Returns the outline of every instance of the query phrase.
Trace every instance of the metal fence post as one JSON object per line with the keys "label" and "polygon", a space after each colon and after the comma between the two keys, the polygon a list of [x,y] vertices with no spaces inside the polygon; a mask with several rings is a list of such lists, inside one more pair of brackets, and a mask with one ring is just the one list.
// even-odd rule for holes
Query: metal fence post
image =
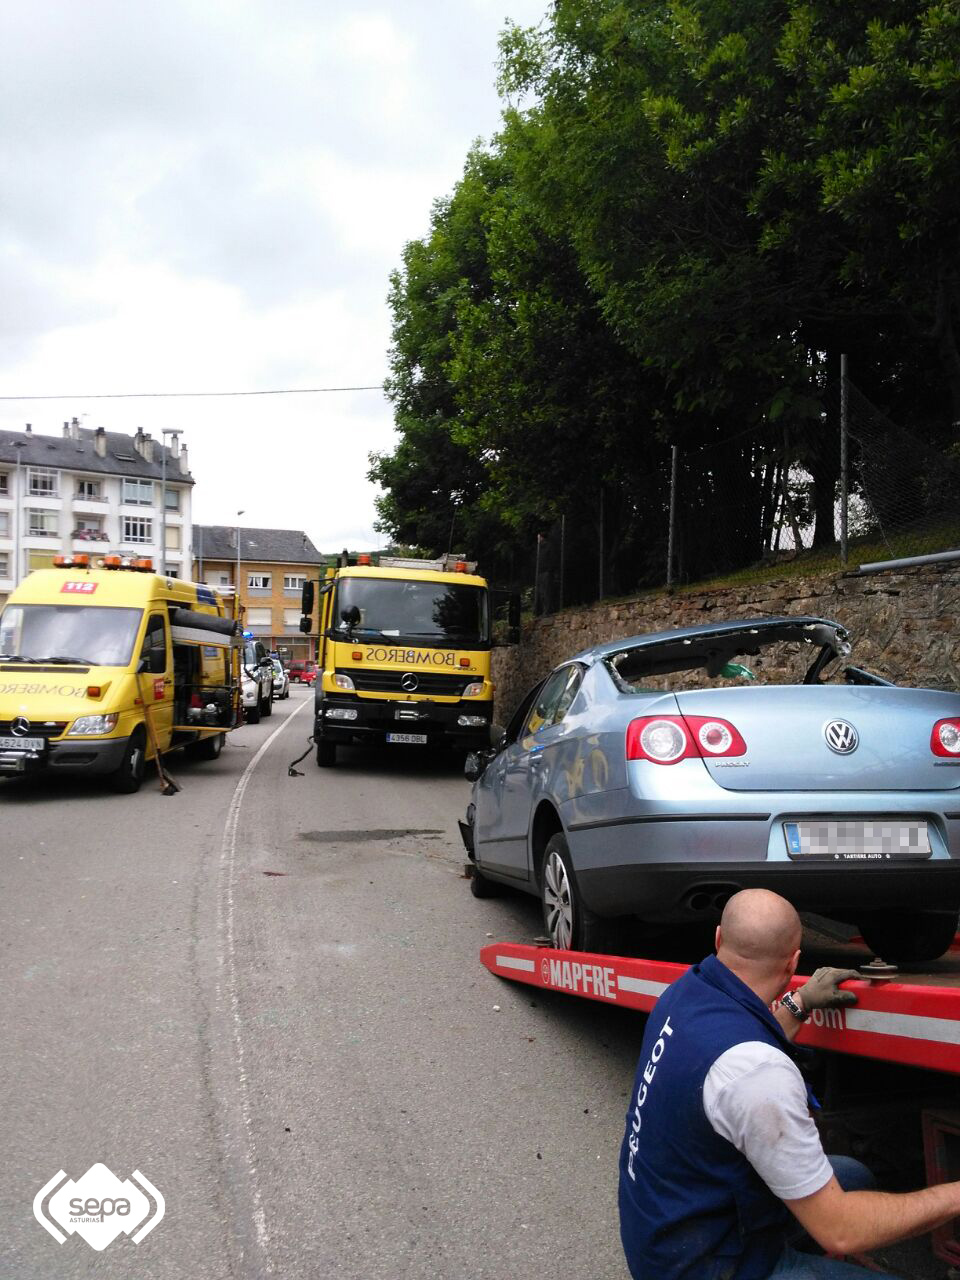
{"label": "metal fence post", "polygon": [[559,585],[559,600],[558,611],[562,611],[564,606],[565,551],[565,513],[561,517],[560,548]]}
{"label": "metal fence post", "polygon": [[604,595],[604,488],[601,483],[599,498],[599,552],[598,575],[598,600],[602,600]]}
{"label": "metal fence post", "polygon": [[840,432],[840,558],[842,567],[846,567],[848,558],[848,500],[849,490],[848,467],[848,408],[847,355],[841,353],[840,363],[841,397]]}
{"label": "metal fence post", "polygon": [[533,613],[535,617],[540,615],[541,598],[540,581],[540,561],[541,545],[543,538],[542,534],[538,532],[536,544],[535,569],[533,596]]}
{"label": "metal fence post", "polygon": [[671,449],[671,472],[670,491],[666,586],[673,586],[673,572],[675,541],[676,499],[678,463],[678,448],[675,444]]}

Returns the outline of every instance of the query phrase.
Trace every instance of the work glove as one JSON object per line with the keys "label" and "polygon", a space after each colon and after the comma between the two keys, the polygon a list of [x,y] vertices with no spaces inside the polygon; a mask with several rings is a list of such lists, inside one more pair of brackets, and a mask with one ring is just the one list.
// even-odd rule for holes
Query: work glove
{"label": "work glove", "polygon": [[848,980],[861,979],[862,975],[857,971],[826,966],[817,969],[805,984],[793,993],[799,999],[806,1013],[816,1009],[828,1009],[857,1003],[857,996],[853,991],[839,990],[839,984]]}

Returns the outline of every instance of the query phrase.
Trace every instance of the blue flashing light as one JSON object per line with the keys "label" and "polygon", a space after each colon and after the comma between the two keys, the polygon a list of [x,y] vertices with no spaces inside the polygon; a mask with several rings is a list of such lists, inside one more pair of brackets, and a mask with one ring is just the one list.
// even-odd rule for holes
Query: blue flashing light
{"label": "blue flashing light", "polygon": [[242,633],[244,638],[253,638],[253,632],[246,630]]}

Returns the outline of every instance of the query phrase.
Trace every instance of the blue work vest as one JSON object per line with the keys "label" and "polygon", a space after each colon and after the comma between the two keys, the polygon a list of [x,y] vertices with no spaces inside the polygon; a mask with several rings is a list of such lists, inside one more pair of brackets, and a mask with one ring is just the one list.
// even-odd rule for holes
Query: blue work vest
{"label": "blue work vest", "polygon": [[782,1252],[791,1215],[736,1148],[714,1131],[703,1109],[703,1084],[712,1065],[725,1050],[745,1041],[765,1041],[793,1058],[796,1054],[768,1007],[730,970],[713,955],[691,969],[665,991],[648,1018],[621,1151],[619,1193],[621,1236],[633,1280],[766,1280]]}

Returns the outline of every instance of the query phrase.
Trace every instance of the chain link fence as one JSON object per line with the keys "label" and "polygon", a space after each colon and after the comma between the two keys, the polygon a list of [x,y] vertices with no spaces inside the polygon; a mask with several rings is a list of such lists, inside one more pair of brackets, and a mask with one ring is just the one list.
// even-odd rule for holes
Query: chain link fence
{"label": "chain link fence", "polygon": [[781,563],[804,560],[812,573],[856,568],[867,563],[960,551],[960,442],[943,448],[891,420],[850,382],[821,396],[818,423],[795,438],[776,423],[694,448],[651,446],[647,462],[651,482],[643,496],[612,483],[600,485],[516,553],[512,567],[527,609],[537,615],[633,592],[739,575],[746,579]]}

